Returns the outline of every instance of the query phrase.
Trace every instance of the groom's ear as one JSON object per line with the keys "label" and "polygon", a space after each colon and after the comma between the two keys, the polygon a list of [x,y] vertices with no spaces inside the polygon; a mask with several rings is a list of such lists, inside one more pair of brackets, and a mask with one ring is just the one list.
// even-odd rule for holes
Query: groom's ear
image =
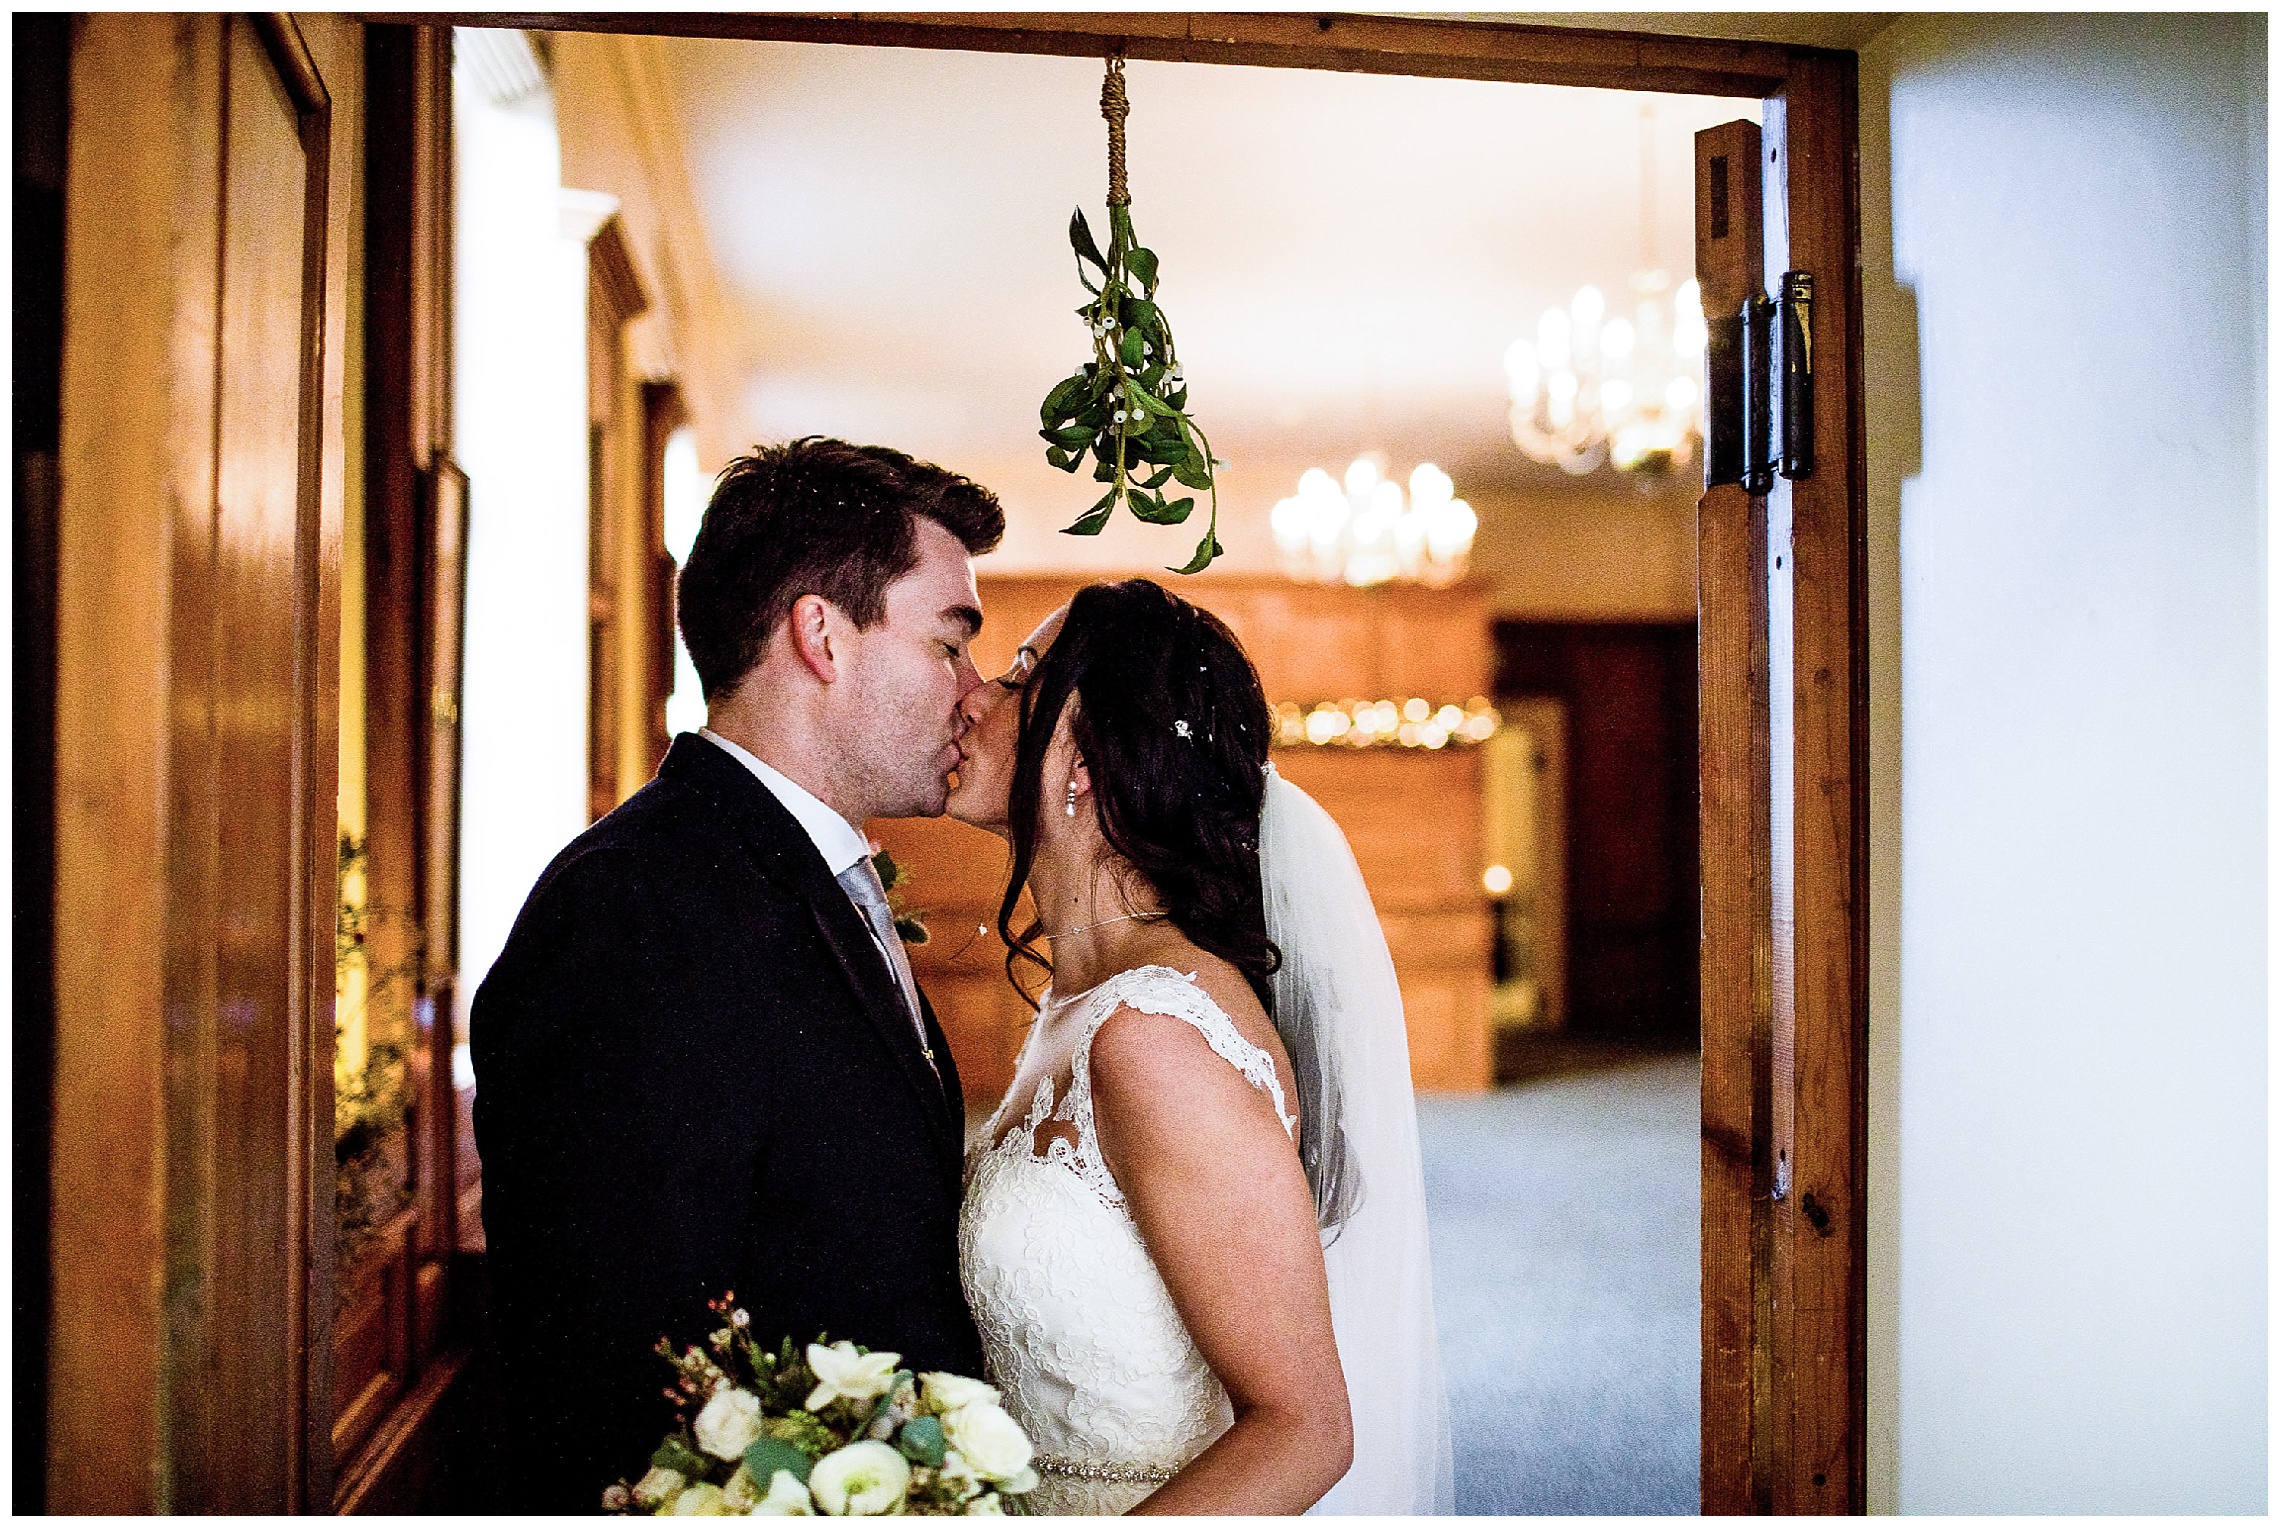
{"label": "groom's ear", "polygon": [[822,683],[831,684],[838,678],[838,652],[833,637],[832,606],[820,595],[807,594],[796,600],[788,618],[788,638],[800,662]]}

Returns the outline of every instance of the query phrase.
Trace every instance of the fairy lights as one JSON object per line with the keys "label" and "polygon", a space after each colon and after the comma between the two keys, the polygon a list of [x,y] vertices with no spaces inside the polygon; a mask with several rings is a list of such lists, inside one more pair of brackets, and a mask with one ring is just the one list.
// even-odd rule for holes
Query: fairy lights
{"label": "fairy lights", "polygon": [[1285,701],[1272,705],[1276,747],[1396,748],[1434,750],[1479,744],[1496,734],[1502,717],[1485,697],[1474,696],[1462,704],[1448,703],[1436,706],[1425,698],[1321,701],[1311,706]]}

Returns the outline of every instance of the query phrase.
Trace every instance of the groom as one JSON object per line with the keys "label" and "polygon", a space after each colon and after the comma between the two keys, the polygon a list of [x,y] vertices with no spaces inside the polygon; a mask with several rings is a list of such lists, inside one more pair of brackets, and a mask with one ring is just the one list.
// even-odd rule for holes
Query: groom
{"label": "groom", "polygon": [[639,1474],[670,1422],[656,1340],[703,1341],[709,1301],[732,1289],[763,1345],[839,1337],[902,1354],[905,1367],[981,1375],[981,1345],[961,1293],[956,1246],[964,1104],[951,1054],[895,938],[860,826],[872,817],[940,815],[960,753],[959,701],[980,682],[967,649],[982,620],[970,560],[998,544],[1004,515],[988,489],[899,452],[812,437],[737,459],[722,473],[678,587],[679,622],[708,701],[708,727],[676,739],[652,782],[570,844],[539,879],[473,1004],[471,1034],[494,1321],[520,1477],[539,1490],[516,1510],[595,1511],[604,1485]]}

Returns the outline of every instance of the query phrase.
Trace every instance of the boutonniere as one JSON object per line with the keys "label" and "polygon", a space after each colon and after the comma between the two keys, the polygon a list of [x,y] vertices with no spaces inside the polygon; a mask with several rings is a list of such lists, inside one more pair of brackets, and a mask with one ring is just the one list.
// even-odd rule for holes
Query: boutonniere
{"label": "boutonniere", "polygon": [[900,889],[910,882],[910,873],[896,861],[888,850],[879,847],[871,856],[873,866],[887,894],[889,910],[897,933],[906,945],[920,945],[928,943],[931,936],[918,911],[907,909]]}

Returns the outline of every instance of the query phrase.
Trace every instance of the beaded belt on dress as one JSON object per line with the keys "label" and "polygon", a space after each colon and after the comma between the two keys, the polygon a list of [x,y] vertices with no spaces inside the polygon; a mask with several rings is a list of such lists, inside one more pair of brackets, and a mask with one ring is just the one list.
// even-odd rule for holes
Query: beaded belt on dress
{"label": "beaded belt on dress", "polygon": [[1141,1466],[1115,1466],[1057,1460],[1040,1455],[1031,1461],[1040,1474],[1119,1484],[1161,1484],[1173,1479],[1178,1471],[1168,1468],[1153,1468]]}

